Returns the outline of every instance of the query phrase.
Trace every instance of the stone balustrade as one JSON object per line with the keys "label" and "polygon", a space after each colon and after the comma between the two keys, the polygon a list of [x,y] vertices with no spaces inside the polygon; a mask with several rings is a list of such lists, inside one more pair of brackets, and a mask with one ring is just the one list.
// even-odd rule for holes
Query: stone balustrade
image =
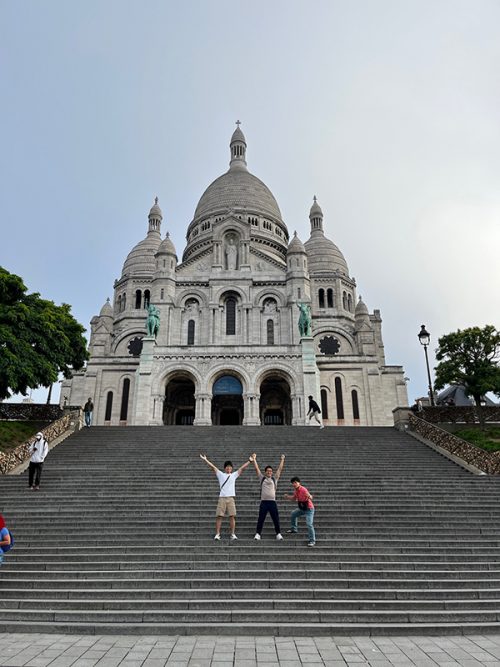
{"label": "stone balustrade", "polygon": [[[51,423],[41,431],[47,441],[50,443],[68,430],[75,430],[79,427],[81,419],[81,410],[78,408],[74,409],[65,409],[64,415]],[[14,449],[7,452],[0,453],[0,474],[6,474],[26,461],[30,458],[30,448],[35,439],[35,434],[31,438]],[[43,407],[58,407],[56,406],[40,406]],[[40,419],[48,418],[45,416]]]}
{"label": "stone balustrade", "polygon": [[52,404],[18,403],[0,403],[0,420],[38,421],[54,421],[59,419],[63,414],[63,410],[58,405]]}
{"label": "stone balustrade", "polygon": [[[409,431],[419,435],[448,452],[454,456],[488,474],[500,474],[500,451],[494,452],[489,452],[473,445],[465,441],[453,434],[420,417],[425,410],[417,416],[413,414],[409,414]],[[461,408],[443,408],[443,410],[461,410]],[[430,410],[436,410],[436,408],[430,408]]]}

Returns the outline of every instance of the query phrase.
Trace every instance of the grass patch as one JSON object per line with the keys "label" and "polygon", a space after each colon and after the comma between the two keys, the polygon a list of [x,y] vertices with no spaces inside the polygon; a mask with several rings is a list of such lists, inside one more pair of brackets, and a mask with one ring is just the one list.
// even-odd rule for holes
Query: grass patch
{"label": "grass patch", "polygon": [[36,433],[46,427],[51,422],[31,421],[16,421],[0,421],[0,452],[4,452],[9,451],[23,443]]}
{"label": "grass patch", "polygon": [[500,451],[500,427],[489,427],[484,430],[478,429],[462,429],[454,432],[455,435],[472,444],[488,451]]}

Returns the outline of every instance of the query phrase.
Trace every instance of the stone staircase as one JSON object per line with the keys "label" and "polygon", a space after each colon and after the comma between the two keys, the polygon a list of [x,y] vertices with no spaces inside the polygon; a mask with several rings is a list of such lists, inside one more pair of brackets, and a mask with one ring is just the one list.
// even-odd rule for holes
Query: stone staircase
{"label": "stone staircase", "polygon": [[[80,431],[52,451],[45,465],[40,493],[27,490],[27,475],[0,477],[1,506],[17,542],[0,569],[0,632],[15,632],[274,635],[483,633],[500,630],[500,478],[474,476],[408,436],[389,428],[237,427],[97,427]],[[282,451],[288,456],[277,496],[290,491],[289,478],[297,474],[315,496],[317,545],[308,549],[305,525],[300,523],[300,532],[277,543],[269,516],[260,542],[254,542],[259,486],[252,466],[247,469],[237,483],[238,541],[230,544],[226,519],[221,543],[213,542],[214,513],[219,489],[215,477],[197,455],[204,451],[220,468],[227,457],[240,466],[256,450],[262,469],[267,463],[277,466]],[[283,533],[294,504],[279,500]]]}

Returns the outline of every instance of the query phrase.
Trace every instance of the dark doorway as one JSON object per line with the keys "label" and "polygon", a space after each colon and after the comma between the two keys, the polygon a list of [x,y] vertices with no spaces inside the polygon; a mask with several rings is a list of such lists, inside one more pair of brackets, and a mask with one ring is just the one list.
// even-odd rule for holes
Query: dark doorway
{"label": "dark doorway", "polygon": [[212,425],[241,425],[243,421],[244,408],[242,396],[243,390],[241,383],[236,377],[230,375],[226,375],[219,378],[213,385],[212,412]]}
{"label": "dark doorway", "polygon": [[195,417],[195,386],[193,381],[187,377],[180,376],[171,380],[166,387],[163,414],[163,423],[166,425],[192,425]]}
{"label": "dark doorway", "polygon": [[292,423],[292,409],[289,383],[286,379],[278,375],[270,375],[264,379],[260,387],[260,416],[261,424],[266,425],[283,425]]}

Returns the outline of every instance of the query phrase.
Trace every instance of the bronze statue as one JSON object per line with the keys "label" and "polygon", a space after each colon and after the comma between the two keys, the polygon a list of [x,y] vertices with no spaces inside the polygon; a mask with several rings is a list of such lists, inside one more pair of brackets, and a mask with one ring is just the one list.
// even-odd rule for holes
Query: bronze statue
{"label": "bronze statue", "polygon": [[146,323],[147,332],[148,336],[156,337],[158,333],[160,325],[160,314],[158,308],[151,304],[148,307],[148,313]]}
{"label": "bronze statue", "polygon": [[300,311],[300,314],[298,322],[298,326],[301,337],[308,336],[312,336],[311,325],[311,312],[309,304],[301,303],[297,303],[298,307]]}

